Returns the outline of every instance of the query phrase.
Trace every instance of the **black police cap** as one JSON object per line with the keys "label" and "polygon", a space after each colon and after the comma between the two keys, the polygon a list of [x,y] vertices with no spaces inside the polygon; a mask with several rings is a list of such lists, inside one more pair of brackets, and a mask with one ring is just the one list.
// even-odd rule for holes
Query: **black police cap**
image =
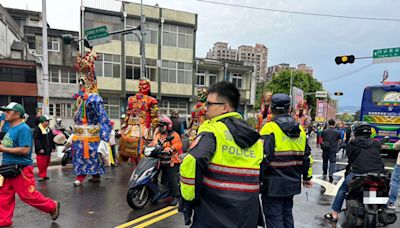
{"label": "black police cap", "polygon": [[288,109],[290,106],[290,98],[287,94],[279,93],[273,95],[271,101],[271,107],[274,109],[281,110]]}

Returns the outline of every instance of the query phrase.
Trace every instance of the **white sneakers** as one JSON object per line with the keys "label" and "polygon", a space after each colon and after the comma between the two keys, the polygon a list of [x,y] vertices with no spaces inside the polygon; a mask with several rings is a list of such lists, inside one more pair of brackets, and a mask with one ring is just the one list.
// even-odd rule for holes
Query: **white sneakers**
{"label": "white sneakers", "polygon": [[76,186],[79,186],[83,183],[81,181],[77,180],[73,183],[75,187]]}

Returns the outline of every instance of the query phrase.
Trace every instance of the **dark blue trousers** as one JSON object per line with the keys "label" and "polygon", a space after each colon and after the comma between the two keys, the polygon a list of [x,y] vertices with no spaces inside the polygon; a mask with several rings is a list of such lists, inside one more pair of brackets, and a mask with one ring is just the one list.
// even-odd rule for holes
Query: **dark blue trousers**
{"label": "dark blue trousers", "polygon": [[267,228],[293,228],[294,224],[292,211],[293,205],[293,196],[289,197],[269,197],[265,195],[267,194],[262,194],[262,201],[264,214],[266,222]]}

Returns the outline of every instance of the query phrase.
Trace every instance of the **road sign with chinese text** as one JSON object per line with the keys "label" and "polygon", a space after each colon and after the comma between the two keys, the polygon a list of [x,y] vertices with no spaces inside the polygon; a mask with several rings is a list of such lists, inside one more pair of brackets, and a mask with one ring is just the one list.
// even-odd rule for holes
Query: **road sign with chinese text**
{"label": "road sign with chinese text", "polygon": [[109,35],[108,31],[106,26],[102,26],[100,27],[94,28],[85,30],[85,35],[88,40],[92,40],[101,38],[106,37]]}
{"label": "road sign with chinese text", "polygon": [[379,49],[373,50],[373,63],[379,63],[396,62],[400,62],[400,47],[395,47],[397,48],[391,48]]}

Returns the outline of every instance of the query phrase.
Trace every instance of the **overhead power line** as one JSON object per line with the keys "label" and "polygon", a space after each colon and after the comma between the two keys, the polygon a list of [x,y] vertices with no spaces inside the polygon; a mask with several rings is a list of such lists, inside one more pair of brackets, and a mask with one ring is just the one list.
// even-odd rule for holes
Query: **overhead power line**
{"label": "overhead power line", "polygon": [[250,9],[266,11],[293,14],[312,16],[327,17],[336,18],[349,19],[366,20],[385,21],[400,22],[400,18],[387,18],[369,17],[349,16],[343,15],[325,14],[319,13],[303,12],[299,11],[283,10],[277,9],[267,8],[252,6],[236,4],[230,3],[213,1],[209,0],[195,0],[201,2],[202,2],[219,5],[227,6]]}
{"label": "overhead power line", "polygon": [[344,74],[336,77],[330,78],[326,80],[322,80],[323,83],[325,83],[334,81],[344,78],[348,77],[365,69],[373,65],[371,62],[370,64],[363,66],[357,69]]}

